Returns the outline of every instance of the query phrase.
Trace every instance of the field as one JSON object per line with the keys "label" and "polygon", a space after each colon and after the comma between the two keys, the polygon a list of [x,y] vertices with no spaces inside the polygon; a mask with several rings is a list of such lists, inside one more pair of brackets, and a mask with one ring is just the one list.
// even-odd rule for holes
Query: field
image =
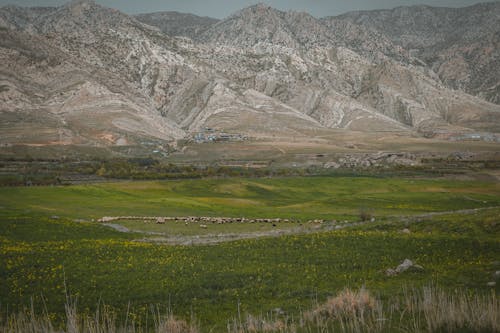
{"label": "field", "polygon": [[[227,331],[227,324],[240,315],[266,315],[275,309],[295,317],[347,287],[356,290],[364,286],[384,302],[404,295],[405,290],[431,286],[481,295],[498,295],[499,287],[488,285],[500,267],[500,183],[456,180],[376,177],[297,177],[293,178],[253,179],[230,178],[172,181],[122,182],[60,187],[0,187],[0,318],[32,304],[41,312],[43,308],[56,323],[63,316],[67,292],[77,297],[81,313],[92,313],[101,302],[107,304],[121,316],[128,311],[128,319],[145,326],[152,305],[170,309],[179,317],[196,322],[204,333]],[[210,225],[204,230],[197,225],[145,223],[141,221],[117,221],[132,232],[119,232],[96,222],[101,216],[200,216],[293,219],[294,222],[272,225],[263,223]],[[157,241],[159,236],[186,237],[215,237],[220,234],[255,233],[252,238],[210,245],[172,246]],[[406,258],[422,266],[424,270],[411,270],[395,276],[387,276],[384,271],[399,265]],[[363,225],[353,225],[365,214],[370,218]],[[326,220],[320,226],[307,221],[313,219]],[[278,237],[273,232],[277,229],[289,233]]]}

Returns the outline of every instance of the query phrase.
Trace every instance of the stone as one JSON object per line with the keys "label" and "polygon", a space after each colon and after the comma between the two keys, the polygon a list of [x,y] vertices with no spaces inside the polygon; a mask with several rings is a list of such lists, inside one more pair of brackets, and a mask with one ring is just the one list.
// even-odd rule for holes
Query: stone
{"label": "stone", "polygon": [[398,274],[398,272],[395,272],[397,271],[391,268],[390,268],[385,271],[385,275],[390,277],[394,276]]}
{"label": "stone", "polygon": [[401,264],[397,266],[396,271],[397,273],[401,273],[406,271],[413,266],[413,262],[411,260],[407,259],[405,259]]}

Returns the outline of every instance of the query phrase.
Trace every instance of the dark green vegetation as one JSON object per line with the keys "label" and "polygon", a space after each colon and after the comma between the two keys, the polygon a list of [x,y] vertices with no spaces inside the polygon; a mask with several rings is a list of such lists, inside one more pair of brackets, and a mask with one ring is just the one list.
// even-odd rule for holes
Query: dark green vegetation
{"label": "dark green vegetation", "polygon": [[[100,300],[124,313],[129,303],[133,318],[144,323],[149,304],[168,304],[179,317],[189,319],[193,313],[204,331],[225,331],[227,321],[237,316],[239,303],[240,313],[264,314],[279,307],[290,314],[298,314],[346,287],[356,289],[364,285],[384,301],[403,293],[403,289],[435,284],[450,290],[462,288],[479,293],[492,292],[487,284],[499,268],[500,248],[500,208],[467,213],[424,216],[429,213],[500,206],[500,184],[465,181],[352,177],[306,177],[308,178],[190,180],[174,181],[126,182],[64,187],[0,188],[0,292],[1,310],[14,312],[29,304],[32,297],[39,310],[45,298],[48,312],[57,317],[64,312],[64,282],[71,293],[78,296],[80,310],[92,312]],[[158,216],[187,216],[279,217],[303,219],[358,220],[362,211],[368,211],[377,218],[376,222],[348,229],[310,234],[236,241],[210,246],[167,246],[134,241],[139,235],[115,232],[90,220],[104,216],[131,215]],[[424,271],[410,271],[391,277],[385,275],[385,270],[399,265],[406,257],[423,266]],[[401,233],[404,228],[410,229],[411,233]],[[236,226],[223,225],[230,230]]]}
{"label": "dark green vegetation", "polygon": [[276,168],[267,166],[263,168],[250,168],[242,166],[230,167],[218,164],[208,165],[202,164],[195,166],[188,164],[176,164],[152,158],[137,158],[91,159],[82,161],[72,160],[37,160],[27,157],[21,160],[4,160],[0,162],[0,186],[64,185],[83,183],[89,183],[111,179],[150,180],[157,179],[194,179],[210,177],[256,177],[279,176],[295,176],[318,173],[316,169],[296,168]]}
{"label": "dark green vegetation", "polygon": [[[49,159],[40,157],[34,158],[27,152],[25,156],[21,153],[15,156],[4,156],[0,150],[0,186],[68,185],[91,183],[122,179],[133,180],[160,180],[241,177],[251,178],[305,176],[382,176],[419,176],[432,177],[450,174],[478,176],[477,170],[486,171],[497,170],[500,166],[498,156],[489,154],[463,160],[460,155],[430,156],[421,159],[422,164],[412,165],[390,164],[365,167],[345,166],[338,169],[325,169],[324,165],[329,159],[338,160],[339,156],[300,152],[304,160],[296,164],[293,159],[275,160],[271,154],[267,160],[257,160],[251,159],[237,160],[183,161],[179,156],[123,158],[95,155],[88,155],[82,152],[78,159],[71,155],[66,158],[57,158]],[[210,152],[217,145],[206,145],[206,152],[217,157],[220,152]]]}

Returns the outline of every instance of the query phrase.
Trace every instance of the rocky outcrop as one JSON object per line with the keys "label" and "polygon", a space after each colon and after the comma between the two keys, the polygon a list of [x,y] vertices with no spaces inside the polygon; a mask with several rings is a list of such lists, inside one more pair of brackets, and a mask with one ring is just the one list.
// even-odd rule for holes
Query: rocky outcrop
{"label": "rocky outcrop", "polygon": [[[183,138],[191,138],[203,128],[215,128],[219,131],[253,139],[281,137],[313,137],[331,128],[362,132],[394,132],[443,138],[464,138],[475,133],[491,138],[490,132],[500,132],[500,106],[449,88],[444,72],[456,73],[453,66],[448,69],[425,61],[425,55],[408,49],[446,39],[450,47],[461,48],[465,45],[448,39],[447,29],[435,28],[443,36],[432,39],[415,27],[414,36],[425,35],[421,42],[406,43],[380,28],[378,24],[353,14],[337,18],[317,19],[306,13],[280,11],[262,4],[246,8],[221,21],[173,13],[162,13],[132,17],[113,9],[103,7],[92,1],[72,1],[58,8],[25,8],[10,6],[0,8],[0,93],[2,126],[2,144],[34,144],[116,146],[148,145],[161,146]],[[481,44],[483,63],[494,61],[498,48],[482,49],[497,39],[478,39],[483,29],[463,39]],[[499,75],[490,75],[484,83],[495,91]],[[469,19],[493,23],[495,19],[485,12],[482,16]],[[419,8],[398,15],[411,18]],[[411,159],[399,158],[404,163],[413,163]]]}
{"label": "rocky outcrop", "polygon": [[405,259],[402,263],[395,268],[394,269],[390,268],[386,270],[385,274],[390,277],[398,275],[405,272],[409,270],[418,271],[422,271],[425,269],[421,266],[413,263],[414,262],[408,259]]}
{"label": "rocky outcrop", "polygon": [[[500,104],[500,87],[498,79],[500,75],[500,2],[490,2],[463,8],[441,8],[426,6],[400,7],[392,10],[362,11],[349,13],[336,17],[329,18],[327,22],[333,22],[338,25],[342,22],[358,25],[382,35],[414,57],[419,59],[437,73],[444,84],[454,89],[460,89],[495,103]],[[381,52],[388,54],[387,50],[379,48]]]}
{"label": "rocky outcrop", "polygon": [[164,33],[170,36],[174,37],[178,36],[187,37],[194,40],[198,38],[199,36],[213,25],[220,20],[208,17],[202,17],[191,14],[181,13],[173,11],[169,11],[167,12],[160,12],[140,14],[134,16],[137,20],[146,24],[159,28]]}

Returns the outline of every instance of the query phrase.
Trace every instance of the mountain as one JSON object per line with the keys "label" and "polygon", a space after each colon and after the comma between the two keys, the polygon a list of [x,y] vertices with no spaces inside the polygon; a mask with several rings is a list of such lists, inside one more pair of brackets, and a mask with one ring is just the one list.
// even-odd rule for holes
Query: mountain
{"label": "mountain", "polygon": [[500,2],[490,2],[463,8],[439,8],[427,6],[400,7],[391,10],[361,11],[324,19],[328,22],[347,22],[358,25],[382,34],[421,60],[436,72],[445,85],[454,89],[460,89],[500,105],[500,84],[498,79],[500,75]]}
{"label": "mountain", "polygon": [[156,151],[175,145],[182,139],[192,140],[208,129],[235,138],[247,138],[252,141],[299,141],[306,145],[328,137],[333,129],[347,132],[392,133],[405,137],[438,137],[444,139],[462,134],[500,132],[500,106],[458,90],[452,90],[440,71],[436,73],[423,57],[395,38],[356,19],[348,17],[317,19],[306,13],[280,11],[261,4],[243,9],[221,21],[171,12],[144,14],[133,17],[87,0],[78,0],[55,8],[26,8],[11,6],[0,8],[0,117],[2,121],[1,145],[19,144],[36,146],[79,145],[102,147],[160,147],[149,149]]}
{"label": "mountain", "polygon": [[[498,130],[498,125],[483,120],[497,117],[499,108],[455,91],[446,88],[432,71],[416,62],[400,48],[379,34],[367,32],[365,28],[351,24],[335,30],[338,25],[325,24],[306,13],[282,12],[265,5],[260,4],[242,10],[210,27],[199,39],[210,45],[217,45],[240,53],[223,60],[221,70],[233,81],[271,96],[313,117],[326,127],[355,128],[372,130],[365,120],[374,118],[383,122],[386,129],[411,128],[428,132],[435,127],[441,130],[446,123],[456,127],[470,127],[481,130]],[[355,40],[362,41],[361,36],[375,36],[380,43],[356,43]],[[364,128],[356,125],[358,121],[365,122]],[[224,55],[217,54],[217,59],[223,59]],[[472,122],[472,118],[481,120]]]}
{"label": "mountain", "polygon": [[168,11],[166,12],[161,12],[140,14],[133,16],[139,21],[158,28],[164,33],[172,37],[179,36],[187,37],[195,40],[200,34],[219,21],[220,20],[208,17],[201,17],[191,14],[181,13],[173,11]]}
{"label": "mountain", "polygon": [[[44,14],[29,22],[22,19],[40,10],[9,7],[1,10],[3,22],[9,19],[1,31],[0,52],[3,61],[0,70],[2,85],[2,119],[17,119],[16,126],[9,125],[5,133],[10,132],[17,138],[13,143],[58,144],[88,143],[106,145],[112,144],[123,145],[141,143],[143,137],[159,140],[174,140],[184,136],[184,132],[155,112],[154,101],[143,94],[141,81],[146,77],[138,73],[137,62],[126,60],[132,49],[154,38],[144,34],[150,32],[139,23],[118,11],[101,7],[92,2],[78,1],[58,8],[42,10]],[[48,133],[46,137],[37,135],[37,126],[44,133]],[[164,44],[169,44],[160,33],[156,33]],[[37,138],[34,142],[30,141],[32,135]]]}
{"label": "mountain", "polygon": [[258,44],[269,44],[292,48],[308,47],[319,45],[328,45],[332,42],[331,37],[331,32],[312,16],[306,13],[292,12],[282,12],[264,4],[259,4],[241,10],[212,26],[198,38],[199,41],[213,43],[221,43],[238,47],[252,47]]}

